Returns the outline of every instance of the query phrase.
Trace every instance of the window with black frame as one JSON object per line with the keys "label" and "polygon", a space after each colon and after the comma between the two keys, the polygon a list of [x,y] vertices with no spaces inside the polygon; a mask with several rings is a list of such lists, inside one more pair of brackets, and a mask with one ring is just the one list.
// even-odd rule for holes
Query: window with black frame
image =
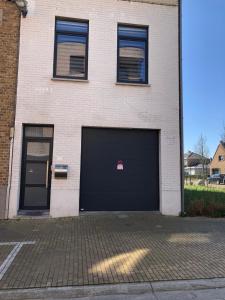
{"label": "window with black frame", "polygon": [[134,83],[139,83],[144,84],[148,83],[148,27],[135,26],[125,25],[120,24],[118,27],[118,55],[117,78],[117,82]]}
{"label": "window with black frame", "polygon": [[56,18],[55,41],[55,46],[54,69],[54,77],[65,78],[83,79],[87,79],[88,65],[88,34],[89,26],[88,21],[80,21]]}

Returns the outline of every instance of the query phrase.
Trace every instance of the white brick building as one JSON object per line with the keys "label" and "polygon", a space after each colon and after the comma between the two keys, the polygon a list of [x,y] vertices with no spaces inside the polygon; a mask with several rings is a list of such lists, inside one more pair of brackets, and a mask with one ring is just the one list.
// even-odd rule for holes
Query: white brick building
{"label": "white brick building", "polygon": [[[28,0],[28,16],[21,20],[21,28],[17,101],[9,211],[9,218],[16,217],[19,211],[40,210],[48,210],[51,217],[77,216],[80,210],[157,210],[168,215],[178,215],[181,209],[179,97],[179,8],[176,0],[129,1],[115,0],[47,0],[43,1]],[[55,165],[68,165],[68,178],[55,178]],[[28,127],[30,125],[53,126],[45,129]],[[51,160],[51,144],[53,151]]]}

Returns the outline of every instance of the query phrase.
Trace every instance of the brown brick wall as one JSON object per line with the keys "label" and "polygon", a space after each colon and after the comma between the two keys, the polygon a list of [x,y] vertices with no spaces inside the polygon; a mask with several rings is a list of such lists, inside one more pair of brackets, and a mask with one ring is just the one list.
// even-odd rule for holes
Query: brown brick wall
{"label": "brown brick wall", "polygon": [[213,173],[213,169],[220,169],[220,172],[221,174],[225,174],[225,161],[219,161],[219,156],[221,155],[225,156],[225,148],[221,143],[218,148],[210,165],[210,171],[211,175]]}
{"label": "brown brick wall", "polygon": [[10,127],[13,127],[14,121],[17,77],[18,53],[19,38],[20,18],[20,13],[15,4],[5,0],[0,0],[0,218],[4,218],[7,186],[8,180],[9,157],[10,145]]}
{"label": "brown brick wall", "polygon": [[219,155],[221,155],[225,156],[225,147],[220,144],[219,147],[218,147],[213,159],[210,165],[210,171],[211,175],[213,173],[213,169],[220,169],[220,173],[223,174],[225,174],[225,161],[219,161]]}

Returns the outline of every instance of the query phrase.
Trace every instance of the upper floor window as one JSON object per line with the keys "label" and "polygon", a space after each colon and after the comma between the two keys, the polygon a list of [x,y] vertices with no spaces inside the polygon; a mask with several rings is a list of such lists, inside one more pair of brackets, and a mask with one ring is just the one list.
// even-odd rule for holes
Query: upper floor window
{"label": "upper floor window", "polygon": [[88,21],[79,21],[66,19],[56,18],[55,39],[55,46],[54,69],[54,77],[66,78],[83,79],[87,79],[88,65],[88,34],[89,26]]}
{"label": "upper floor window", "polygon": [[219,157],[219,161],[224,161],[225,160],[225,156],[223,155],[219,155],[218,159]]}
{"label": "upper floor window", "polygon": [[134,83],[140,83],[144,84],[148,83],[148,27],[133,26],[129,25],[124,25],[120,24],[118,27],[118,55],[117,78],[117,82]]}

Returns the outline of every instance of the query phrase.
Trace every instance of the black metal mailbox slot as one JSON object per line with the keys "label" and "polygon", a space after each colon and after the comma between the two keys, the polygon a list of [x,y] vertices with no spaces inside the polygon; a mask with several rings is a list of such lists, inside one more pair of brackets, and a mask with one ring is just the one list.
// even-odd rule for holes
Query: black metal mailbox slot
{"label": "black metal mailbox slot", "polygon": [[60,179],[67,179],[68,175],[68,165],[60,164],[56,164],[54,168],[54,172],[55,178]]}

